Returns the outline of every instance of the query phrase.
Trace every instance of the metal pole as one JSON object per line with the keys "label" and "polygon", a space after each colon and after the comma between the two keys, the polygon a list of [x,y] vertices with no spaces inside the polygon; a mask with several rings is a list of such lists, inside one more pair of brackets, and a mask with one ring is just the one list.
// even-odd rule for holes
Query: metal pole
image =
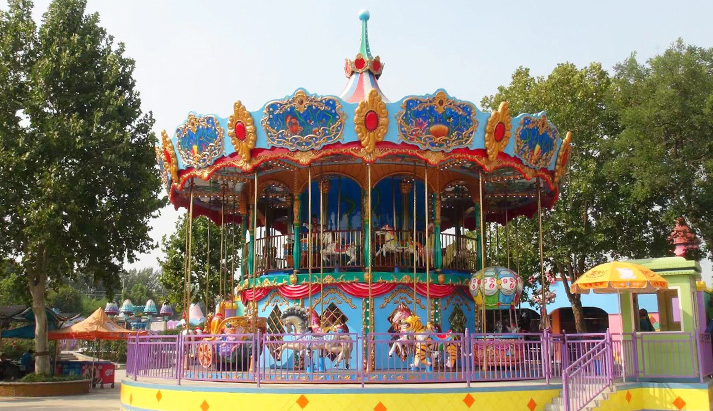
{"label": "metal pole", "polygon": [[320,314],[321,317],[324,313],[323,306],[324,305],[323,296],[323,276],[324,272],[323,263],[323,258],[322,254],[324,250],[324,226],[323,221],[324,211],[323,207],[324,193],[324,178],[323,175],[320,181],[319,191],[320,195],[320,235],[319,239],[320,261]]}
{"label": "metal pole", "polygon": [[[428,229],[429,220],[428,209],[429,209],[428,204],[429,200],[428,195],[428,164],[425,162],[424,171],[424,194],[425,192],[424,204],[425,224],[424,251],[426,278],[426,292],[427,296],[426,313],[427,323],[431,321],[430,292],[430,280],[429,263],[428,240],[429,236]],[[413,252],[416,253],[416,242],[414,242],[414,246]]]}
{"label": "metal pole", "polygon": [[[255,259],[256,247],[255,238],[251,239],[254,243],[252,252],[253,266],[253,270],[252,274],[253,280],[253,288],[252,292],[253,302],[253,323],[251,328],[257,326],[257,305],[256,296],[257,280]],[[253,210],[253,235],[257,238],[256,224],[257,226],[257,215],[258,209],[257,205],[258,197],[258,176],[256,171],[254,175]],[[251,331],[255,331],[252,328]]]}
{"label": "metal pole", "polygon": [[206,269],[205,274],[206,272],[205,285],[205,303],[206,311],[208,311],[209,303],[209,284],[210,262],[210,230],[211,220],[207,217],[207,241],[206,264]]}
{"label": "metal pole", "polygon": [[[413,227],[413,236],[412,241],[415,243],[417,240],[417,227],[416,223],[417,203],[416,178],[415,180],[416,172],[415,174],[416,168],[415,163],[414,166],[413,195],[413,211],[412,215]],[[417,254],[413,252],[413,314],[416,315],[416,307],[417,295],[416,291],[417,285]]]}
{"label": "metal pole", "polygon": [[483,176],[482,171],[479,174],[479,189],[480,213],[479,220],[480,218],[481,242],[481,249],[483,254],[481,258],[481,265],[480,269],[482,274],[481,283],[481,294],[482,308],[481,306],[482,323],[481,332],[486,333],[485,299],[484,288],[484,270],[486,266],[485,239],[484,226],[484,216],[486,211],[484,202],[483,191]]}
{"label": "metal pole", "polygon": [[[189,210],[188,229],[187,244],[188,242],[187,252],[187,280],[186,284],[187,290],[187,306],[190,306],[191,300],[191,259],[192,237],[192,224],[193,214],[194,192],[194,185],[192,182],[191,186],[190,201]],[[187,322],[188,325],[188,319]]]}
{"label": "metal pole", "polygon": [[[369,308],[368,316],[369,320],[369,331],[373,333],[373,329],[374,329],[372,321],[373,315],[372,279],[372,258],[373,252],[371,242],[371,225],[373,224],[372,219],[372,193],[371,164],[367,162],[368,190],[368,211],[369,223],[367,229],[370,245],[370,249],[368,255],[368,286]],[[367,360],[369,364],[371,363],[370,352]]]}
{"label": "metal pole", "polygon": [[541,325],[543,329],[548,328],[549,322],[547,318],[547,314],[545,288],[545,275],[544,264],[543,245],[542,222],[541,192],[540,179],[538,177],[536,181],[537,185],[537,197],[538,215],[539,237],[539,248],[541,272],[541,283],[542,287],[541,294],[541,316],[542,314]]}
{"label": "metal pole", "polygon": [[308,168],[308,210],[307,214],[308,222],[308,278],[307,282],[308,286],[308,306],[311,310],[312,304],[312,290],[311,286],[312,278],[312,243],[313,239],[312,226],[312,205],[311,174],[311,164]]}

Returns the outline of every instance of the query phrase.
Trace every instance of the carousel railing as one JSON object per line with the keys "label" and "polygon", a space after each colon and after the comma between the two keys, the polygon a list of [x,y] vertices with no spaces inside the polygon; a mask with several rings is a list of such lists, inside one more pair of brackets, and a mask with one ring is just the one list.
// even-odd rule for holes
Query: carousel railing
{"label": "carousel railing", "polygon": [[[613,376],[611,335],[607,333],[603,338],[586,339],[595,335],[589,335],[571,346],[578,355],[562,372],[563,395],[565,411],[579,411],[612,384]],[[578,350],[587,348],[582,353]]]}
{"label": "carousel railing", "polygon": [[549,333],[507,334],[369,333],[362,333],[294,334],[242,334],[158,336],[150,335],[131,337],[128,342],[127,361],[127,376],[183,380],[262,382],[377,383],[422,382],[431,381],[468,383],[482,381],[544,380],[548,382],[559,377],[569,381],[569,392],[587,391],[587,396],[598,393],[606,379],[636,378],[643,379],[698,380],[713,374],[713,356],[710,333],[652,333],[553,335]]}
{"label": "carousel railing", "polygon": [[476,262],[477,252],[477,242],[475,238],[471,238],[464,235],[460,235],[441,233],[442,268],[447,269],[460,270],[477,271],[478,269]]}
{"label": "carousel railing", "polygon": [[287,264],[290,256],[292,237],[288,235],[273,235],[255,239],[255,258],[254,262],[256,272],[260,274],[277,270],[284,270],[293,268]]}
{"label": "carousel railing", "polygon": [[373,231],[372,238],[372,265],[375,267],[414,267],[414,254],[416,258],[416,267],[424,270],[426,262],[426,253],[429,253],[430,264],[433,268],[433,246],[434,242],[433,235],[429,235],[429,247],[425,246],[426,240],[424,231],[416,231],[415,242],[413,230],[399,230],[378,228]]}

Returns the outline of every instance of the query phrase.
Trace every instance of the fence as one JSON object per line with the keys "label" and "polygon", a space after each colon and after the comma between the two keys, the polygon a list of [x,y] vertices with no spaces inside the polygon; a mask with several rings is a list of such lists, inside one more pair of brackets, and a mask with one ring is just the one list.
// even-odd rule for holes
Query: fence
{"label": "fence", "polygon": [[133,337],[129,340],[127,356],[127,376],[172,379],[180,380],[261,382],[357,383],[464,382],[518,380],[549,380],[560,378],[580,384],[574,391],[591,393],[602,384],[599,378],[636,380],[664,378],[674,380],[702,379],[713,373],[713,350],[710,333],[600,334],[554,335],[547,332],[538,334],[461,334],[408,333],[244,334],[158,336],[152,335]]}

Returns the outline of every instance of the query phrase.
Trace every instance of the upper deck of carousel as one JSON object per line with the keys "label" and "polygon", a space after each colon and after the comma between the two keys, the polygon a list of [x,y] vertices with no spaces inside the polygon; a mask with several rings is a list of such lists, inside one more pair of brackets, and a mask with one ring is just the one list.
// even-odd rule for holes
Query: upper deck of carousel
{"label": "upper deck of carousel", "polygon": [[[483,112],[471,102],[454,98],[444,90],[421,96],[410,95],[391,103],[380,89],[378,82],[385,64],[371,53],[367,29],[369,12],[361,12],[361,43],[355,58],[345,60],[346,87],[339,96],[312,94],[302,89],[251,112],[239,100],[227,116],[191,113],[170,137],[164,130],[156,155],[164,185],[175,208],[192,206],[193,216],[205,215],[217,224],[242,222],[244,216],[254,216],[247,228],[258,237],[254,246],[256,271],[300,269],[323,265],[333,266],[386,267],[411,266],[424,270],[435,257],[433,241],[453,243],[449,262],[442,269],[475,270],[475,259],[463,256],[476,253],[477,246],[461,234],[461,228],[476,228],[480,219],[502,223],[520,215],[533,216],[540,206],[550,208],[555,202],[571,149],[569,132],[564,139],[544,113],[511,115],[506,101],[494,112]],[[294,253],[296,241],[310,243],[301,251],[322,250],[320,255]],[[368,257],[369,244],[373,244],[370,252],[390,256],[388,262]],[[393,238],[397,248],[381,250]],[[441,232],[455,228],[452,240]],[[316,232],[312,237],[299,232],[305,230]]]}

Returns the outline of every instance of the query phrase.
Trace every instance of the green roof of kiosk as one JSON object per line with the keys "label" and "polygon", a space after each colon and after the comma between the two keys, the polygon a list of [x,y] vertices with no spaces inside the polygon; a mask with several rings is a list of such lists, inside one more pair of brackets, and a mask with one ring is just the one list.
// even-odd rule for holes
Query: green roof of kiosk
{"label": "green roof of kiosk", "polygon": [[701,279],[701,267],[699,263],[695,261],[685,259],[684,257],[664,257],[662,258],[656,258],[632,260],[627,260],[629,262],[647,267],[658,274],[663,276],[676,275],[689,275]]}

